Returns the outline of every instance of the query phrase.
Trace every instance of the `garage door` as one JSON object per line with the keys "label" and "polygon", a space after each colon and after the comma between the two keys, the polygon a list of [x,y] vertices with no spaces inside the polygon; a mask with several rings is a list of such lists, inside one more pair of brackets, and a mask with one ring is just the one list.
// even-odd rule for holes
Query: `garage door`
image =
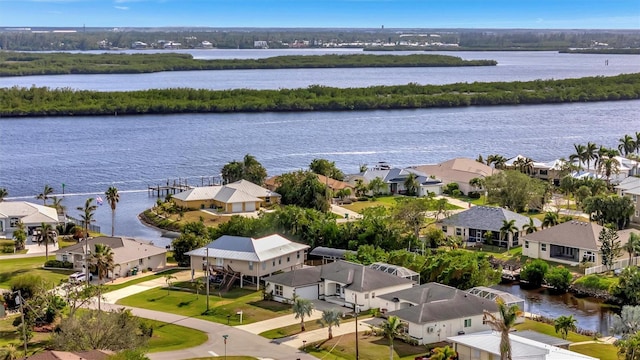
{"label": "garage door", "polygon": [[245,203],[245,211],[249,212],[251,211],[255,211],[256,209],[255,202],[249,202]]}
{"label": "garage door", "polygon": [[243,204],[241,203],[233,203],[232,206],[232,212],[235,213],[242,212],[243,210]]}
{"label": "garage door", "polygon": [[316,300],[318,299],[318,285],[317,284],[313,285],[304,287],[298,287],[295,292],[297,296],[298,296],[305,299]]}

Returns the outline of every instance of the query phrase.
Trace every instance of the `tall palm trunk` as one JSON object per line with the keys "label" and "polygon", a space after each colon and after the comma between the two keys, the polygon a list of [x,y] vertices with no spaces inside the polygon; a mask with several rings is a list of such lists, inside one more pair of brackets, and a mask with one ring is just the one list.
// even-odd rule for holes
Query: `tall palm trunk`
{"label": "tall palm trunk", "polygon": [[115,208],[112,208],[112,219],[111,230],[111,234],[112,238],[114,236],[115,220]]}
{"label": "tall palm trunk", "polygon": [[390,346],[390,355],[389,359],[392,360],[394,359],[393,353],[394,353],[393,339],[392,341],[391,339]]}
{"label": "tall palm trunk", "polygon": [[512,360],[511,350],[511,346],[509,338],[509,334],[508,329],[507,331],[503,331],[501,334],[501,341],[500,345],[501,353],[501,360]]}

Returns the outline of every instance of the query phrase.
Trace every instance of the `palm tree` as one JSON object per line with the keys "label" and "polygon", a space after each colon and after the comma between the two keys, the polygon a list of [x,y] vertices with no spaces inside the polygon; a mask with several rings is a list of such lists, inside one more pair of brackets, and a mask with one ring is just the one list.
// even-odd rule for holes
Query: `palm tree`
{"label": "palm tree", "polygon": [[85,241],[89,236],[89,227],[90,223],[95,222],[94,213],[98,206],[93,204],[94,198],[88,198],[85,202],[84,208],[82,206],[75,208],[79,211],[81,211],[80,217],[84,223],[85,233]]}
{"label": "palm tree", "polygon": [[627,134],[628,135],[624,135],[624,137],[619,139],[619,143],[618,148],[620,154],[624,154],[626,156],[631,153],[633,153],[636,149],[636,145],[635,141],[633,137]]}
{"label": "palm tree", "polygon": [[311,316],[314,307],[312,302],[310,300],[295,296],[293,305],[292,309],[295,315],[295,319],[301,318],[300,319],[301,330],[302,332],[306,331],[304,321],[305,316],[307,317]]}
{"label": "palm tree", "polygon": [[558,214],[558,213],[551,211],[547,211],[545,214],[542,224],[542,228],[544,229],[545,228],[554,226],[558,224],[559,223]]}
{"label": "palm tree", "polygon": [[117,204],[119,201],[119,195],[118,190],[116,187],[110,186],[105,193],[105,195],[106,199],[111,208],[112,212],[111,236],[114,236],[115,217],[115,213]]}
{"label": "palm tree", "polygon": [[45,185],[43,192],[38,195],[37,195],[36,199],[43,200],[43,205],[47,206],[46,205],[46,201],[49,199],[49,195],[53,193],[53,188],[51,187],[47,184],[48,185]]}
{"label": "palm tree", "polygon": [[581,167],[581,164],[586,162],[586,158],[587,154],[586,151],[586,146],[581,144],[574,144],[575,153],[574,153],[569,156],[569,160],[574,163],[577,159],[578,165],[578,167]]}
{"label": "palm tree", "polygon": [[506,235],[507,249],[509,249],[510,248],[509,243],[509,235],[511,235],[512,241],[514,236],[518,233],[518,228],[515,224],[515,219],[514,219],[507,221],[508,220],[503,220],[503,224],[501,228],[500,229],[501,240],[506,240],[502,237]]}
{"label": "palm tree", "polygon": [[635,144],[635,149],[636,155],[640,155],[640,132],[635,132],[635,137],[636,137],[634,142]]}
{"label": "palm tree", "polygon": [[566,316],[562,315],[564,316],[560,316],[554,320],[554,328],[556,333],[560,333],[563,339],[567,340],[568,332],[571,331],[576,331],[577,329],[576,325],[577,319],[574,318],[573,315]]}
{"label": "palm tree", "polygon": [[320,319],[316,321],[322,326],[328,326],[328,339],[330,340],[333,338],[332,327],[335,326],[339,327],[342,314],[340,311],[334,309],[330,310],[324,310]]}
{"label": "palm tree", "polygon": [[631,261],[634,254],[635,253],[636,254],[640,253],[640,236],[639,234],[635,232],[631,232],[628,241],[622,247],[623,250],[628,252],[629,256],[629,262],[628,266],[632,266]]}
{"label": "palm tree", "polygon": [[1,203],[4,199],[4,198],[8,196],[8,192],[6,188],[0,188],[0,201]]}
{"label": "palm tree", "polygon": [[172,285],[173,281],[173,280],[177,279],[176,276],[175,276],[171,274],[167,274],[163,276],[167,285],[167,291],[169,296],[170,292],[170,289]]}
{"label": "palm tree", "polygon": [[36,240],[39,245],[43,243],[45,244],[45,251],[46,261],[48,261],[48,247],[49,243],[55,243],[55,231],[51,224],[45,223],[43,222],[38,230],[39,232],[36,237]]}
{"label": "palm tree", "polygon": [[469,185],[473,187],[475,191],[478,191],[485,187],[485,179],[480,177],[476,177],[469,180]]}
{"label": "palm tree", "polygon": [[204,286],[205,286],[202,280],[202,279],[199,278],[195,280],[194,285],[195,291],[196,289],[197,298],[199,298],[199,292],[203,290]]}
{"label": "palm tree", "polygon": [[501,335],[500,349],[501,355],[501,360],[512,360],[511,346],[509,337],[509,333],[518,318],[522,313],[517,305],[507,306],[502,298],[498,297],[496,303],[498,307],[499,317],[486,310],[484,312],[483,320],[485,324],[489,325],[493,330],[499,332]]}
{"label": "palm tree", "polygon": [[97,242],[94,246],[94,252],[91,256],[91,262],[96,268],[99,281],[109,276],[108,275],[109,271],[113,271],[114,267],[115,267],[113,250],[108,246]]}
{"label": "palm tree", "polygon": [[400,333],[402,328],[402,324],[400,319],[396,316],[390,316],[381,324],[380,328],[384,336],[388,339],[389,343],[390,351],[390,355],[389,359],[393,360],[394,348],[394,340]]}
{"label": "palm tree", "polygon": [[476,162],[478,162],[482,164],[486,163],[485,162],[485,161],[482,155],[480,153],[476,159]]}
{"label": "palm tree", "polygon": [[591,142],[588,142],[585,148],[584,153],[584,158],[587,164],[587,170],[588,172],[590,168],[590,164],[591,160],[597,160],[598,157],[597,150],[598,149],[596,144]]}
{"label": "palm tree", "polygon": [[376,177],[369,182],[369,189],[372,191],[374,196],[377,196],[381,194],[386,188],[386,184],[382,178],[378,177]]}
{"label": "palm tree", "polygon": [[534,223],[533,218],[530,218],[528,224],[523,225],[522,230],[525,231],[526,234],[530,234],[537,231],[538,230]]}
{"label": "palm tree", "polygon": [[2,360],[16,360],[20,358],[21,358],[19,351],[14,344],[8,344],[4,350]]}
{"label": "palm tree", "polygon": [[599,171],[605,175],[607,184],[609,185],[611,176],[619,173],[619,168],[620,164],[618,160],[613,157],[606,157],[600,160],[599,167]]}
{"label": "palm tree", "polygon": [[21,250],[25,248],[25,243],[27,238],[27,234],[26,229],[24,224],[20,219],[17,224],[17,228],[16,229],[13,233],[13,238],[15,241],[15,249],[17,250]]}
{"label": "palm tree", "polygon": [[64,214],[66,210],[66,208],[63,204],[62,206],[62,198],[59,198],[56,196],[51,197],[51,198],[53,202],[51,206],[52,207],[56,209],[58,214]]}
{"label": "palm tree", "polygon": [[407,177],[404,182],[404,186],[406,191],[406,195],[409,196],[417,196],[418,194],[418,189],[420,185],[417,179],[417,175],[410,173]]}

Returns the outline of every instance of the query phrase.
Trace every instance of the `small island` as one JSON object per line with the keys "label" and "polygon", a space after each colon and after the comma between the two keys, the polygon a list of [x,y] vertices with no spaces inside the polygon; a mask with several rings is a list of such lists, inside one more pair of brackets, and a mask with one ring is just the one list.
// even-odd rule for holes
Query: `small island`
{"label": "small island", "polygon": [[286,69],[319,68],[406,67],[447,67],[470,66],[494,66],[498,63],[493,60],[465,60],[453,56],[428,54],[394,55],[355,54],[341,55],[332,54],[324,55],[298,55],[280,56],[258,59],[221,59],[207,60],[195,59],[189,54],[168,53],[162,54],[112,54],[40,53],[0,52],[0,77],[15,76],[81,74],[121,74],[150,73],[166,71],[229,70],[252,69]]}

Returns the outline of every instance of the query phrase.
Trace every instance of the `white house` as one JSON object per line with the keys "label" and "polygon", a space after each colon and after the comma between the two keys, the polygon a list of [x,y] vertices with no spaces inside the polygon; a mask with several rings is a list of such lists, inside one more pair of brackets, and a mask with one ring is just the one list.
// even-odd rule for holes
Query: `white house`
{"label": "white house", "polygon": [[17,228],[18,223],[22,222],[30,235],[34,229],[41,226],[42,223],[51,224],[54,228],[60,222],[57,210],[54,208],[22,201],[0,201],[0,236],[12,237],[14,232]]}
{"label": "white house", "polygon": [[309,267],[271,276],[264,279],[266,283],[266,291],[273,294],[274,300],[282,302],[292,302],[295,295],[309,299],[320,299],[343,306],[354,308],[357,300],[358,309],[365,310],[377,307],[377,296],[395,292],[412,287],[415,282],[409,279],[403,278],[359,264],[340,260],[316,267]]}
{"label": "white house", "polygon": [[489,330],[489,326],[485,325],[483,321],[484,309],[497,315],[498,310],[495,301],[477,296],[455,288],[433,282],[411,288],[379,296],[376,301],[381,310],[387,310],[387,315],[396,316],[408,326],[407,332],[410,337],[416,340],[421,344],[429,344],[443,341],[450,336]]}

